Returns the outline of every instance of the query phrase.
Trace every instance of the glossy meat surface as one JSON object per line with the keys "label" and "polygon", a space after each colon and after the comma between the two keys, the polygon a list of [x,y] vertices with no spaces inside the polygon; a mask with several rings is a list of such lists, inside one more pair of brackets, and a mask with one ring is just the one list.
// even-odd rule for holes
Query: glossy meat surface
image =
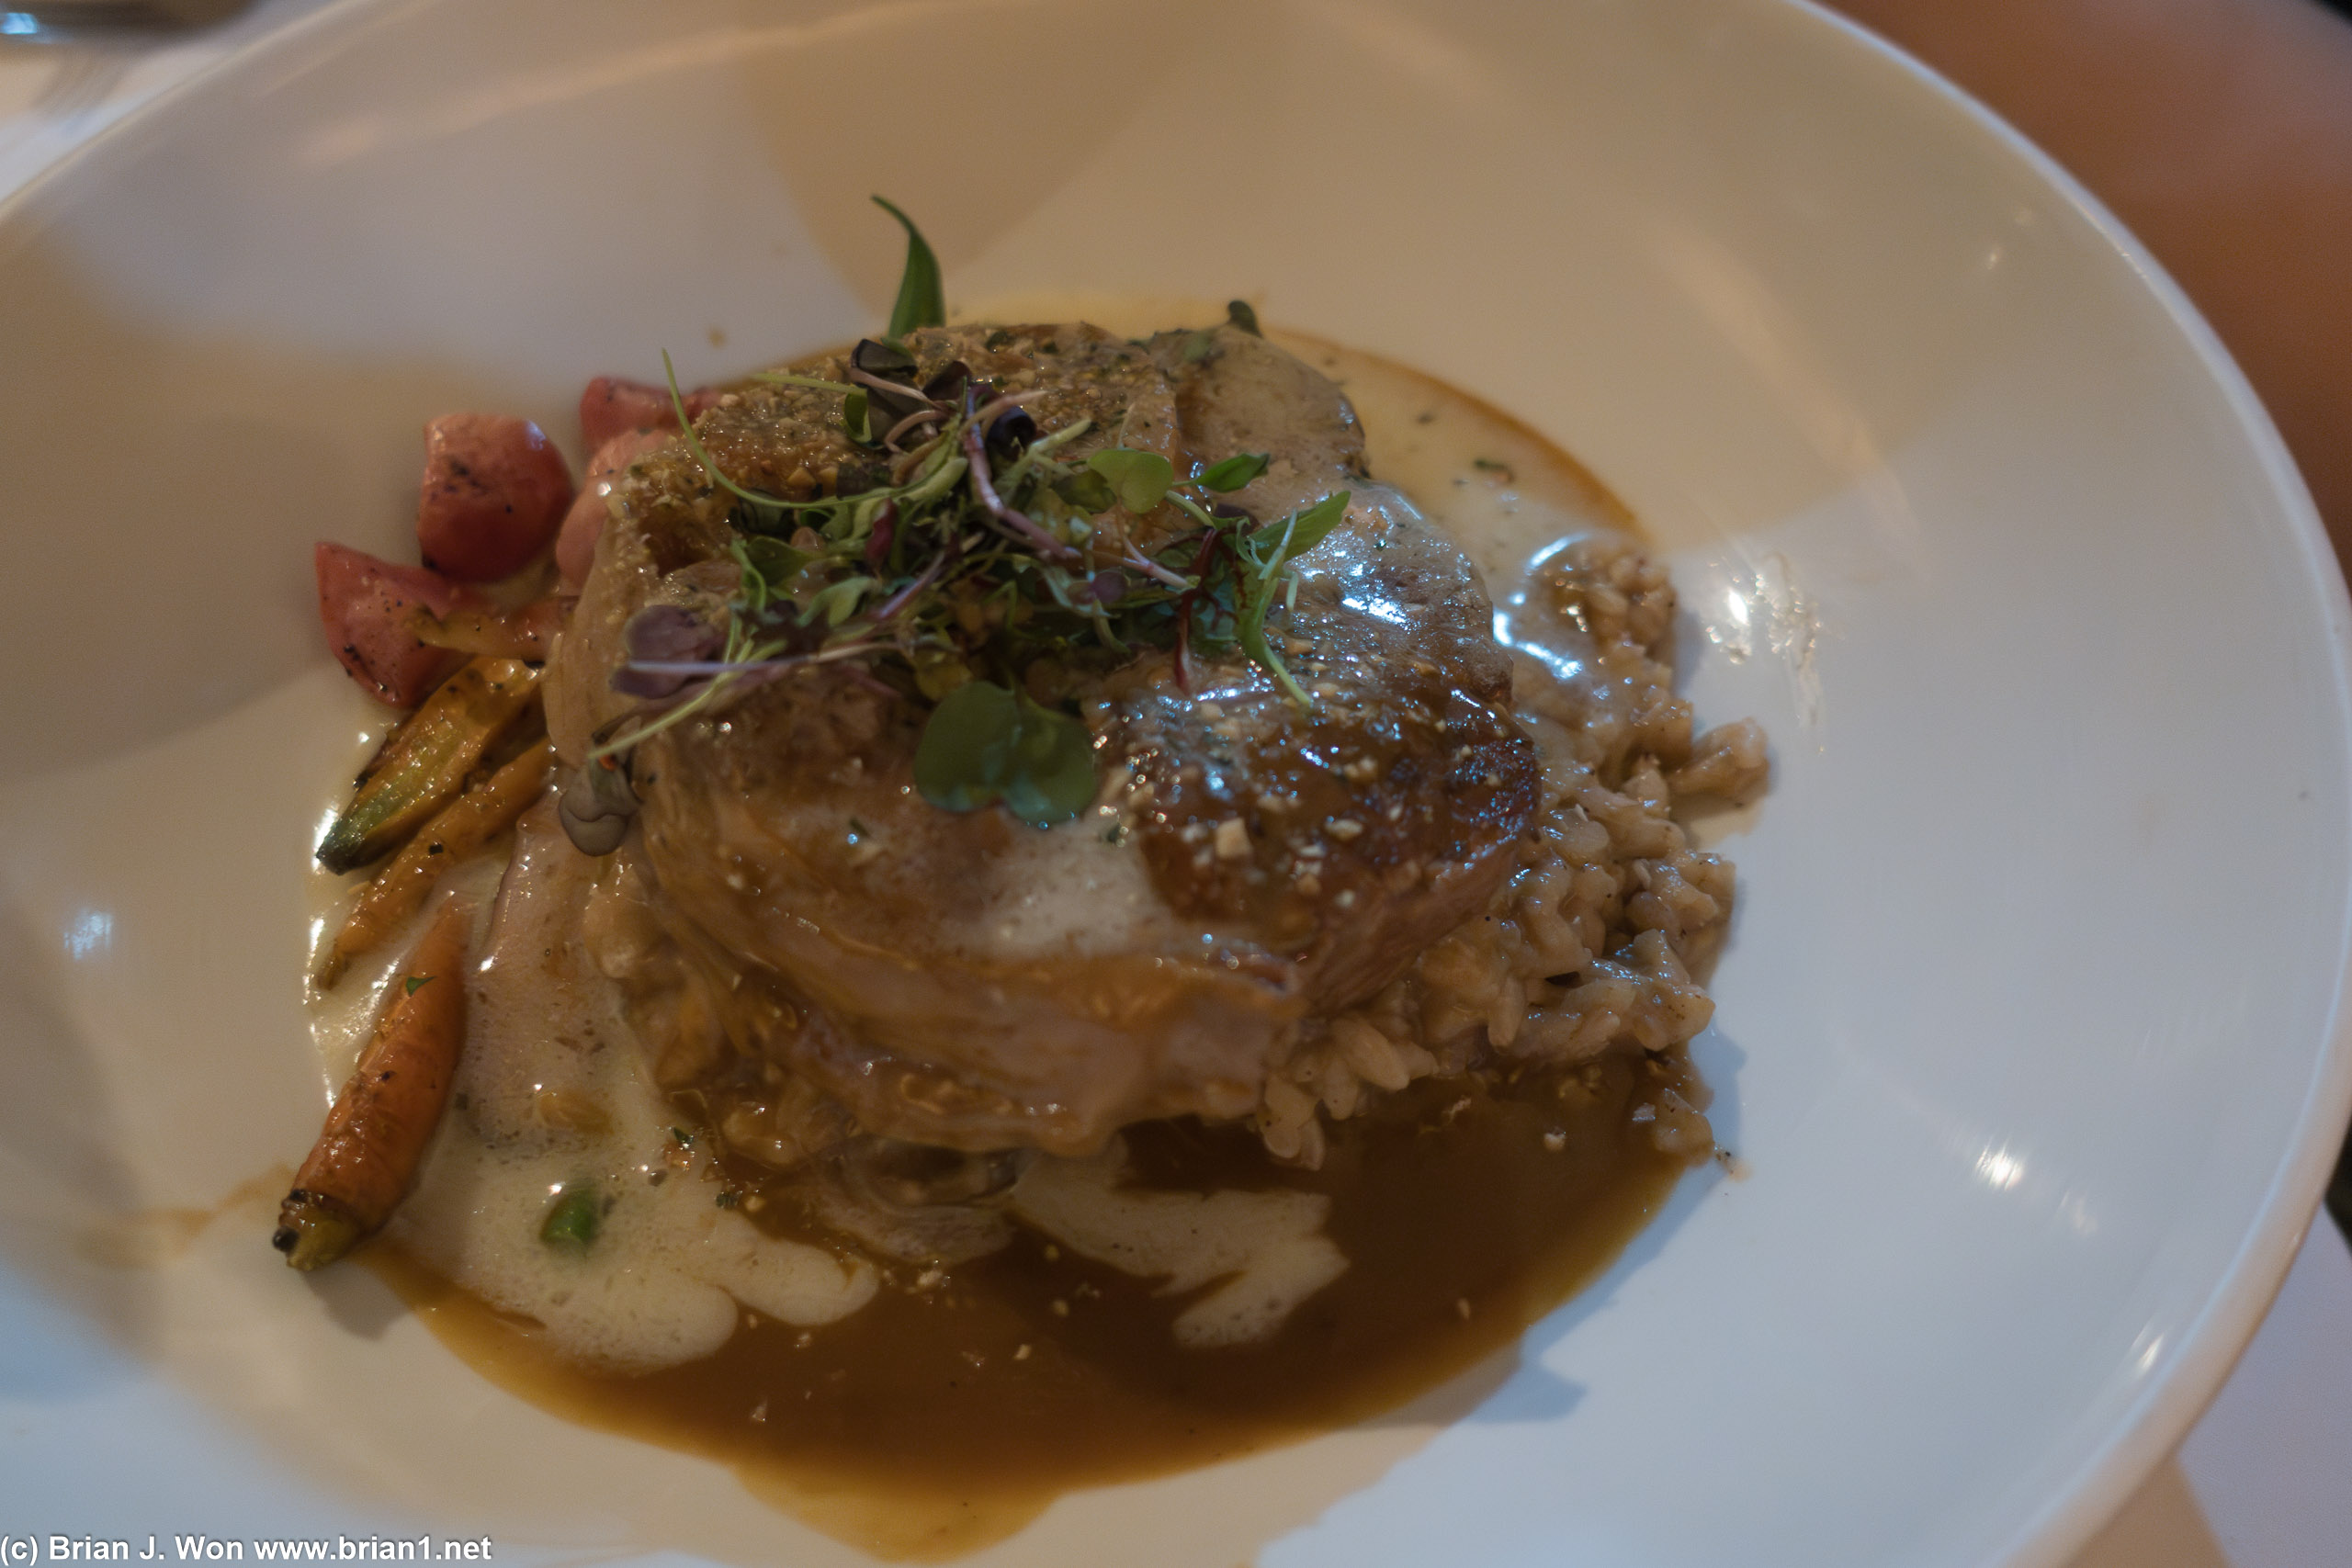
{"label": "glossy meat surface", "polygon": [[[1398,494],[1367,479],[1353,416],[1336,386],[1281,350],[1229,327],[1132,344],[1068,324],[918,333],[910,341],[925,377],[953,358],[1013,393],[1047,433],[1083,416],[1095,424],[1065,456],[1111,445],[1164,452],[1181,474],[1246,449],[1272,456],[1267,473],[1232,498],[1268,521],[1339,489],[1352,494],[1346,522],[1306,558],[1295,604],[1271,623],[1286,662],[1317,700],[1305,713],[1246,660],[1193,660],[1188,690],[1166,651],[1075,682],[1067,694],[1093,733],[1102,791],[1096,808],[1049,830],[1028,828],[996,809],[946,813],[914,793],[910,765],[925,707],[859,674],[823,671],[776,682],[639,746],[633,773],[644,807],[607,879],[628,891],[590,942],[660,1028],[658,1077],[704,1094],[729,1142],[789,1164],[854,1124],[893,1137],[976,1150],[1020,1145],[1083,1153],[1127,1122],[1193,1112],[1231,1118],[1257,1108],[1270,1058],[1299,1024],[1377,991],[1421,948],[1485,908],[1536,807],[1536,756],[1510,715],[1510,664],[1491,640],[1491,608],[1474,568]],[[651,603],[712,604],[734,590],[727,502],[681,449],[652,453],[623,477],[581,604],[549,669],[549,725],[569,762],[630,703],[607,688],[628,615]],[[764,386],[740,389],[696,422],[713,457],[738,480],[798,498],[879,482],[882,461],[842,435],[833,393]],[[1165,506],[1117,525],[1147,544],[1182,520]]]}

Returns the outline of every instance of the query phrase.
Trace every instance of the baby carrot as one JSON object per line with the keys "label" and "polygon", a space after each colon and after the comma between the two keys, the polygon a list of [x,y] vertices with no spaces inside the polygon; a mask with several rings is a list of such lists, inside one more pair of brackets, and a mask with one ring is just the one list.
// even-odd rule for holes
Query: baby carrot
{"label": "baby carrot", "polygon": [[322,989],[336,983],[353,958],[378,947],[423,904],[443,870],[466,857],[519,816],[545,789],[553,763],[552,743],[542,741],[464,793],[419,829],[393,860],[360,895],[320,969],[316,981]]}
{"label": "baby carrot", "polygon": [[352,1077],[328,1114],[323,1130],[283,1203],[273,1244],[298,1269],[310,1270],[334,1261],[384,1224],[405,1194],[447,1098],[464,1029],[466,954],[470,912],[453,899],[446,904],[391,984],[390,1002]]}
{"label": "baby carrot", "polygon": [[535,694],[540,673],[529,665],[514,660],[477,658],[454,673],[401,724],[358,781],[353,801],[333,823],[317,850],[317,860],[332,873],[347,873],[391,851],[461,790],[466,778],[492,743],[522,715]]}

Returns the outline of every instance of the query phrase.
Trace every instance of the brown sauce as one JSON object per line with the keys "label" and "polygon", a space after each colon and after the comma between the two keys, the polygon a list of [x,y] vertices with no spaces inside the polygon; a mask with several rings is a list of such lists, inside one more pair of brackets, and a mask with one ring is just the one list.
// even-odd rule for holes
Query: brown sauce
{"label": "brown sauce", "polygon": [[[1506,1349],[1524,1328],[1603,1268],[1662,1205],[1685,1163],[1657,1152],[1631,1110],[1661,1087],[1700,1093],[1685,1068],[1613,1058],[1566,1075],[1532,1073],[1499,1086],[1424,1079],[1377,1112],[1335,1127],[1326,1168],[1309,1173],[1274,1167],[1246,1130],[1173,1122],[1129,1130],[1129,1145],[1143,1180],[1170,1190],[1288,1185],[1332,1196],[1328,1231],[1351,1265],[1263,1345],[1210,1351],[1179,1349],[1169,1327],[1186,1299],[1155,1297],[1150,1284],[1065,1253],[1025,1231],[1008,1248],[932,1279],[901,1265],[875,1301],[837,1324],[809,1331],[751,1320],[712,1358],[633,1378],[586,1373],[539,1349],[531,1323],[495,1313],[387,1247],[371,1254],[377,1268],[447,1345],[500,1385],[566,1418],[729,1464],[753,1492],[866,1551],[908,1561],[949,1558],[1012,1533],[1060,1493],[1223,1461],[1377,1415]],[[781,1204],[761,1213],[763,1225],[809,1237]]]}
{"label": "brown sauce", "polygon": [[[1171,1190],[1284,1186],[1329,1194],[1327,1233],[1350,1260],[1339,1280],[1306,1301],[1266,1344],[1212,1350],[1181,1349],[1170,1325],[1191,1301],[1059,1249],[1026,1229],[1004,1250],[944,1271],[892,1265],[876,1299],[834,1325],[807,1331],[745,1314],[736,1335],[710,1358],[634,1377],[586,1371],[548,1350],[537,1323],[494,1311],[386,1243],[364,1256],[447,1347],[500,1386],[565,1419],[727,1464],[753,1494],[829,1534],[887,1559],[944,1561],[1012,1535],[1063,1493],[1206,1465],[1374,1417],[1473,1371],[1498,1382],[1521,1332],[1602,1270],[1663,1206],[1688,1162],[1658,1151],[1634,1110],[1668,1088],[1703,1107],[1706,1091],[1679,1059],[1611,1058],[1567,1071],[1531,1071],[1498,1085],[1426,1079],[1330,1133],[1328,1162],[1313,1173],[1275,1166],[1249,1130],[1180,1122],[1128,1129],[1138,1179]],[[1510,416],[1406,367],[1294,333],[1284,343],[1342,383],[1363,417],[1376,474],[1404,489],[1472,550],[1499,598],[1539,548],[1566,535],[1631,525],[1623,508],[1575,460]],[[781,1196],[751,1216],[771,1232],[837,1246]]]}

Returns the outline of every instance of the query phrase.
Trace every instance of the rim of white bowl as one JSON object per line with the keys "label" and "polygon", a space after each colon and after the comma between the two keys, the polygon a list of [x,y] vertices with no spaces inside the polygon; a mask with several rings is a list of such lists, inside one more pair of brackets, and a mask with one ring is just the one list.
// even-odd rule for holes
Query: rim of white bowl
{"label": "rim of white bowl", "polygon": [[[2222,1386],[2276,1298],[2319,1206],[2352,1120],[2352,1015],[2346,1008],[2346,970],[2352,965],[2352,906],[2339,912],[2338,956],[2327,1024],[2296,1128],[2250,1228],[2170,1360],[2139,1393],[2120,1423],[2086,1456],[2073,1476],[2014,1531],[1992,1559],[2001,1568],[2060,1568],[2104,1526],[2184,1438]],[[2352,765],[2352,593],[2300,469],[2244,371],[2196,306],[2142,241],[2064,165],[1980,99],[1882,35],[1815,0],[1747,0],[1787,7],[1899,72],[2018,159],[2071,206],[2137,276],[2192,348],[2233,412],[2279,504],[2323,619],[2333,658],[2339,746]]]}
{"label": "rim of white bowl", "polygon": [[[2352,1014],[2345,1008],[2346,970],[2352,967],[2352,899],[2344,909],[2325,1036],[2293,1134],[2250,1227],[2168,1364],[2154,1375],[2113,1429],[1995,1551],[1987,1568],[2062,1568],[2115,1514],[2185,1436],[2220,1390],[2275,1300],[2318,1208],[2352,1117]],[[2139,279],[2215,383],[2271,487],[2317,603],[2333,658],[2339,743],[2352,775],[2352,594],[2301,474],[2260,399],[2222,342],[2167,270],[2115,214],[2058,161],[1982,101],[1889,39],[1816,0],[1719,0],[1722,4],[1785,11],[1871,69],[1892,70],[2021,163],[2081,218]],[[0,201],[0,240],[51,187],[130,141],[150,119],[222,76],[260,68],[273,56],[397,0],[327,0],[326,4],[194,70],[44,167]],[[2352,842],[2352,813],[2343,824]]]}
{"label": "rim of white bowl", "polygon": [[78,171],[85,163],[111,155],[117,146],[142,129],[149,118],[220,76],[245,70],[308,35],[340,21],[345,14],[394,3],[398,0],[325,0],[312,11],[287,21],[237,47],[229,50],[160,89],[93,134],[78,141],[0,198],[0,242],[19,220],[22,210],[41,197],[52,185]]}

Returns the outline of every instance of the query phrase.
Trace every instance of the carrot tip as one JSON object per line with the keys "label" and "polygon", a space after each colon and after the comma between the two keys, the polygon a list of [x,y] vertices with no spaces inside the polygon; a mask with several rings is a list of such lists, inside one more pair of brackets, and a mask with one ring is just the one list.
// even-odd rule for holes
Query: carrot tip
{"label": "carrot tip", "polygon": [[308,1203],[300,1203],[289,1197],[271,1239],[273,1247],[285,1255],[288,1267],[307,1273],[340,1259],[362,1236],[362,1228],[351,1216]]}

